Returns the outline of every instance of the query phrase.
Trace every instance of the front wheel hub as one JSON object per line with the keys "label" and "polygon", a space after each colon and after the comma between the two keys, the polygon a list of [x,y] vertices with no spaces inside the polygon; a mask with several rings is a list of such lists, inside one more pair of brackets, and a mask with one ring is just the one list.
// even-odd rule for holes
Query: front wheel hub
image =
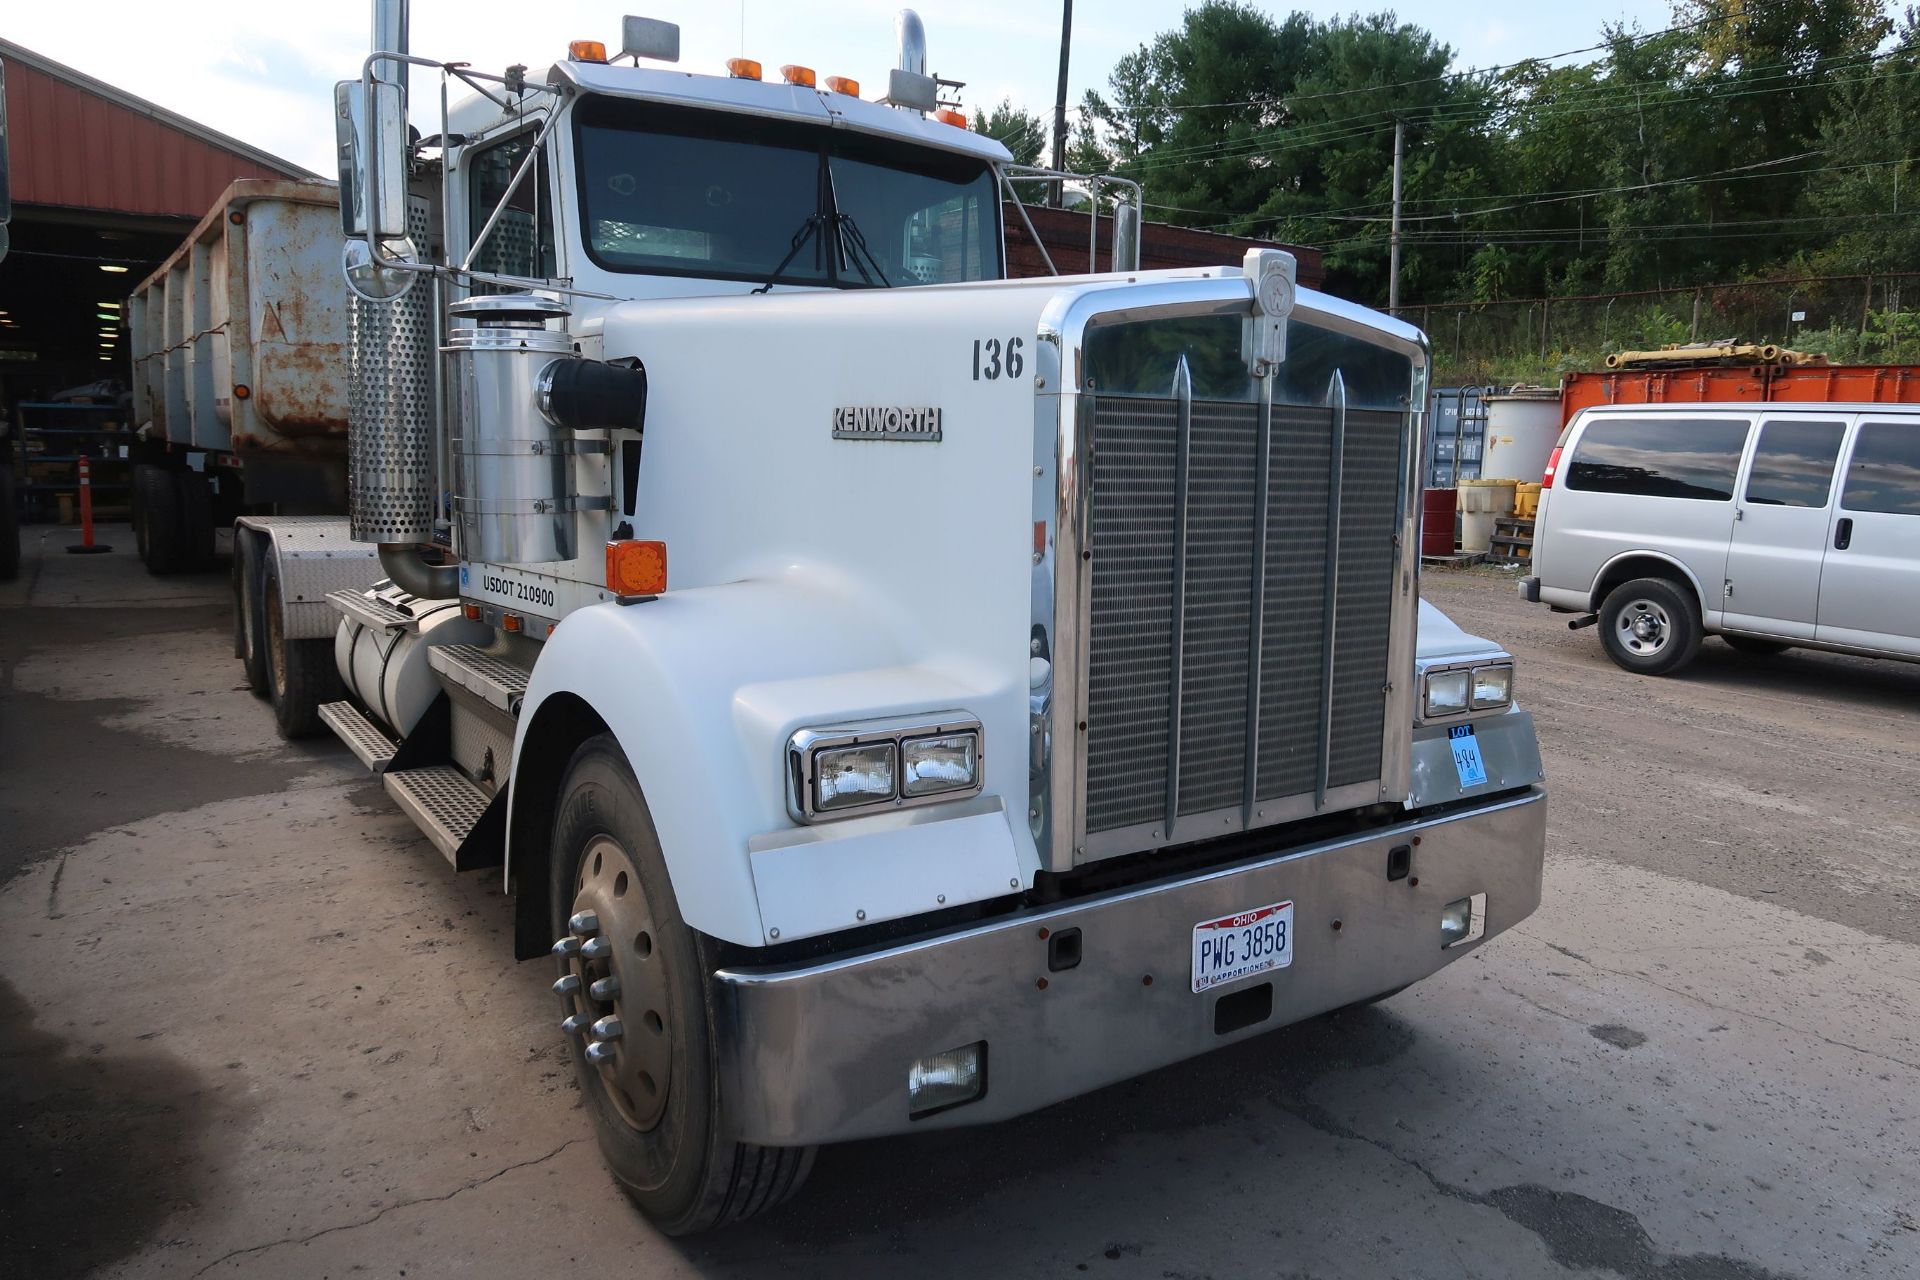
{"label": "front wheel hub", "polygon": [[612,836],[596,836],[580,859],[568,926],[574,931],[555,945],[562,967],[562,983],[555,986],[568,1013],[562,1029],[585,1040],[584,1055],[613,1107],[631,1127],[644,1131],[655,1127],[663,1113],[671,1083],[671,1012],[663,958],[659,954],[655,923],[631,857]]}

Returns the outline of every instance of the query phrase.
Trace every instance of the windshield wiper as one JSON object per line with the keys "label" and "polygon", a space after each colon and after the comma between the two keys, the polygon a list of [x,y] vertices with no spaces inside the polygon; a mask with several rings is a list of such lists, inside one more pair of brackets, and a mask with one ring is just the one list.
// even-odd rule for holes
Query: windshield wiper
{"label": "windshield wiper", "polygon": [[857,251],[851,259],[853,265],[859,272],[864,283],[871,285],[872,279],[867,272],[867,267],[861,264],[862,254],[884,286],[891,287],[891,282],[850,214],[841,213],[836,210],[835,218],[842,257],[846,259],[849,245]]}
{"label": "windshield wiper", "polygon": [[824,219],[822,214],[816,210],[808,215],[793,237],[790,249],[784,258],[778,263],[764,283],[752,290],[752,294],[768,293],[780,276],[817,232]]}

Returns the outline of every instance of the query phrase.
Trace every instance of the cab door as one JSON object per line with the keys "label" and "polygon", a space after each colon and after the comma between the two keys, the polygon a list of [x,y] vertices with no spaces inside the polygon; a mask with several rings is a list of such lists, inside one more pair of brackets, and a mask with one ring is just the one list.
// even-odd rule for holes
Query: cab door
{"label": "cab door", "polygon": [[1816,640],[1920,657],[1920,417],[1862,414],[1852,442],[1838,504],[1834,510],[1821,577]]}
{"label": "cab door", "polygon": [[1801,639],[1814,639],[1822,573],[1830,526],[1835,471],[1849,423],[1845,417],[1763,416],[1736,506],[1725,576],[1722,625],[1728,628]]}

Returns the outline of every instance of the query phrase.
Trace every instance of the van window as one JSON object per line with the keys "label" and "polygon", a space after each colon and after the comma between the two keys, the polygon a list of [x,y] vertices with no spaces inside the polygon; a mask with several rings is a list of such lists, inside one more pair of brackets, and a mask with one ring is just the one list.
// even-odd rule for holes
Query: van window
{"label": "van window", "polygon": [[1750,422],[1742,419],[1606,418],[1591,421],[1581,436],[1567,473],[1566,486],[1570,489],[1633,495],[1729,502]]}
{"label": "van window", "polygon": [[1750,504],[1810,508],[1825,508],[1829,497],[1834,467],[1845,432],[1845,422],[1777,420],[1762,423],[1746,491],[1746,499]]}
{"label": "van window", "polygon": [[1843,505],[1851,511],[1920,515],[1920,424],[1871,422],[1863,424],[1856,439],[1843,497]]}

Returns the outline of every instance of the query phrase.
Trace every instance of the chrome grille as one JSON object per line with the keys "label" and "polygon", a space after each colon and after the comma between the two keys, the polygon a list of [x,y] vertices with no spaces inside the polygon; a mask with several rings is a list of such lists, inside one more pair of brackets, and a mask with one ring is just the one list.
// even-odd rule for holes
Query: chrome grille
{"label": "chrome grille", "polygon": [[[1380,782],[1400,483],[1408,420],[1404,413],[1346,408],[1209,401],[1184,396],[1184,368],[1173,397],[1103,396],[1093,400],[1085,827],[1096,857],[1299,817],[1338,800],[1327,793]],[[1337,528],[1338,556],[1329,556],[1329,527]],[[1331,599],[1335,623],[1329,639],[1326,612]]]}

